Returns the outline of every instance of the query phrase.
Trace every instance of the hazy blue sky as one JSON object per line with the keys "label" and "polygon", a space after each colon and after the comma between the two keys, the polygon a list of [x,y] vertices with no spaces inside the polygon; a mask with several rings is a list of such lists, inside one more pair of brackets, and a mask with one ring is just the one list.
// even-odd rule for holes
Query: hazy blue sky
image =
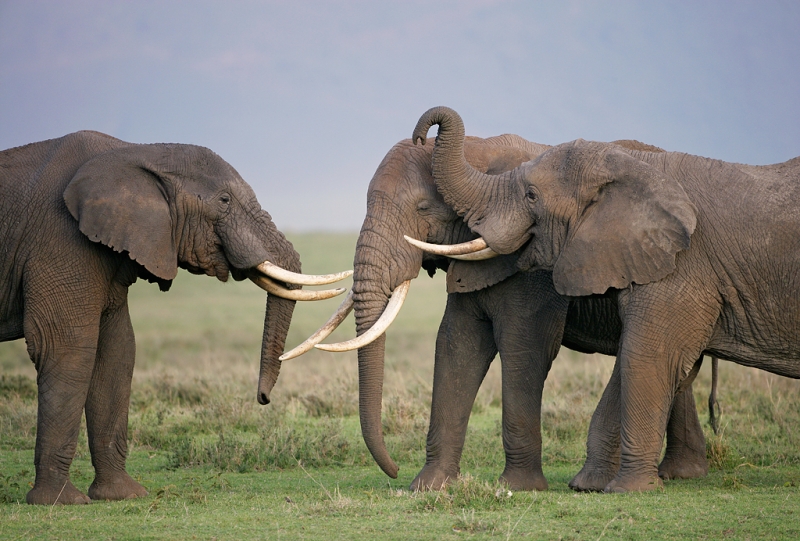
{"label": "hazy blue sky", "polygon": [[392,145],[409,136],[420,114],[433,105],[447,105],[462,113],[468,134],[483,136],[512,132],[537,142],[555,144],[578,138],[601,140],[632,138],[674,150],[752,164],[772,163],[800,155],[800,1],[552,1],[548,2],[491,0],[347,1],[73,1],[0,0],[0,149],[92,128],[132,142],[183,142],[209,146],[238,169],[282,230],[332,229],[357,231],[363,219],[366,187],[377,165]]}

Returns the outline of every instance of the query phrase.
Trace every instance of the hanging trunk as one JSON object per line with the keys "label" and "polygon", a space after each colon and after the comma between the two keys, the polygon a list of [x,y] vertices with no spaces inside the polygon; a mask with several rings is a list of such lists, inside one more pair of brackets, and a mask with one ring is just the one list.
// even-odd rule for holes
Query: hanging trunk
{"label": "hanging trunk", "polygon": [[278,358],[283,353],[285,342],[295,305],[294,301],[271,295],[267,296],[262,346],[257,400],[260,404],[265,405],[270,402],[270,393],[275,384],[280,371],[281,363]]}
{"label": "hanging trunk", "polygon": [[[371,328],[386,308],[391,293],[401,282],[416,277],[421,267],[422,255],[402,240],[401,231],[387,231],[387,223],[394,223],[387,214],[395,212],[390,203],[377,196],[368,201],[369,213],[365,221],[357,243],[354,265],[354,312],[359,336]],[[384,472],[392,478],[397,478],[398,467],[389,455],[384,442],[381,417],[385,354],[385,334],[370,344],[358,350],[359,374],[359,411],[363,438],[373,457]]]}

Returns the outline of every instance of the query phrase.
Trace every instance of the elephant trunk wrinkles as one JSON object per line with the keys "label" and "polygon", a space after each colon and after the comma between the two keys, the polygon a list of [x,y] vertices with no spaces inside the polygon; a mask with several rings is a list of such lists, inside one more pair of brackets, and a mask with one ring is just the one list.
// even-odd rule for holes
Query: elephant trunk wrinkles
{"label": "elephant trunk wrinkles", "polygon": [[[385,223],[393,221],[390,216],[373,217],[368,215],[358,240],[354,265],[354,309],[358,336],[372,327],[383,312],[388,302],[391,291],[403,281],[416,276],[421,266],[421,254],[418,259],[410,256],[404,240],[395,238],[399,234],[385,235]],[[359,411],[363,438],[373,457],[383,471],[392,478],[397,478],[398,468],[386,449],[381,422],[385,350],[385,334],[370,344],[358,350],[359,374]]]}
{"label": "elephant trunk wrinkles", "polygon": [[[283,352],[287,335],[295,305],[295,301],[268,294],[266,304],[257,397],[259,403],[266,406],[270,401],[270,393],[277,380],[281,365],[279,358]],[[260,215],[262,227],[267,233],[267,248],[269,255],[262,258],[259,262],[268,259],[273,263],[287,270],[297,272],[301,271],[299,256],[291,244],[275,226],[267,212],[263,211]],[[293,284],[286,284],[286,288],[293,289],[300,287]]]}
{"label": "elephant trunk wrinkles", "polygon": [[448,204],[472,227],[484,217],[492,194],[497,184],[496,177],[481,172],[470,165],[466,159],[464,151],[465,145],[465,131],[462,119],[455,111],[446,107],[435,107],[423,114],[413,132],[412,140],[425,139],[425,135],[431,126],[438,124],[439,126],[432,158],[432,171],[438,189]]}
{"label": "elephant trunk wrinkles", "polygon": [[268,294],[265,315],[264,330],[263,334],[257,399],[260,404],[265,405],[270,402],[270,393],[277,380],[281,365],[279,357],[283,352],[288,331],[295,305],[295,301]]}
{"label": "elephant trunk wrinkles", "polygon": [[496,175],[484,173],[473,167],[465,158],[465,138],[464,125],[458,113],[446,107],[436,107],[423,114],[413,132],[412,139],[425,141],[428,129],[435,124],[440,125],[432,157],[432,173],[438,189],[444,199],[464,220],[471,229],[482,237],[494,251],[500,254],[514,253],[529,237],[516,238],[503,234],[516,223],[523,223],[519,210],[508,203],[517,199],[519,186],[514,182],[513,169]]}

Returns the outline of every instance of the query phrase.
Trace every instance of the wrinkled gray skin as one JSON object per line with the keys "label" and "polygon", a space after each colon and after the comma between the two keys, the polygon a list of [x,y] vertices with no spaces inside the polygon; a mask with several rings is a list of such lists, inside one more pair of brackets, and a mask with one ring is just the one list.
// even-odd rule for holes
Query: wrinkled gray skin
{"label": "wrinkled gray skin", "polygon": [[[38,414],[35,459],[36,479],[26,501],[35,504],[75,504],[97,499],[113,500],[146,495],[146,490],[125,472],[129,397],[136,348],[127,305],[127,289],[139,277],[158,284],[163,291],[169,289],[179,267],[223,280],[244,278],[246,270],[266,260],[293,271],[301,270],[298,255],[257,201],[251,188],[228,163],[206,148],[187,145],[167,144],[144,145],[127,143],[100,133],[85,131],[0,152],[0,246],[5,255],[0,262],[0,341],[26,338],[28,352],[37,370]],[[279,360],[295,303],[269,295],[267,300],[258,395],[259,402],[267,404],[280,367]],[[89,445],[96,476],[86,496],[69,481],[69,469],[74,455],[82,411],[86,413]]]}
{"label": "wrinkled gray skin", "polygon": [[[800,303],[795,292],[800,290],[800,158],[768,166],[741,165],[679,153],[624,152],[613,145],[579,140],[554,147],[534,160],[502,175],[487,175],[470,167],[463,157],[464,129],[459,115],[444,107],[425,112],[414,132],[414,140],[423,139],[431,125],[440,124],[433,159],[434,178],[445,199],[496,252],[511,253],[521,249],[520,260],[527,266],[550,270],[558,293],[580,296],[609,292],[615,295],[623,329],[616,366],[593,419],[588,445],[597,444],[596,455],[573,481],[581,489],[607,476],[606,491],[651,490],[659,485],[657,465],[672,399],[691,374],[701,352],[789,377],[800,378]],[[620,467],[615,476],[602,467],[621,437]]]}
{"label": "wrinkled gray skin", "polygon": [[[389,294],[399,283],[416,277],[423,266],[432,274],[437,267],[447,269],[448,301],[437,340],[430,430],[428,434],[426,465],[411,485],[413,489],[438,488],[456,477],[473,400],[495,354],[500,351],[503,379],[503,440],[507,464],[501,478],[513,489],[547,489],[541,466],[540,408],[543,383],[561,343],[579,351],[615,354],[619,335],[619,321],[614,302],[600,297],[572,302],[555,292],[550,272],[519,272],[516,254],[482,262],[462,262],[429,256],[404,241],[403,234],[434,243],[458,243],[475,237],[436,190],[431,173],[431,147],[415,146],[405,139],[390,150],[375,173],[368,190],[367,214],[356,248],[354,271],[355,311],[359,335],[371,326],[386,306]],[[398,469],[385,450],[381,428],[381,400],[384,360],[384,337],[359,350],[360,411],[364,440],[378,463],[387,474],[395,478]],[[696,477],[706,474],[705,444],[690,389],[676,401],[667,454],[662,464],[662,475],[669,477]],[[487,139],[467,138],[466,155],[471,164],[482,171],[497,172],[508,170],[544,152],[548,147],[529,142],[517,136],[506,135]]]}

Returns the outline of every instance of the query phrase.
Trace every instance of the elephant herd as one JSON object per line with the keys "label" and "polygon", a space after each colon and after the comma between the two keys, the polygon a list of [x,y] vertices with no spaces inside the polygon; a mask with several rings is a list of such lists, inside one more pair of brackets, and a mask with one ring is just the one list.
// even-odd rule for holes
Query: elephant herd
{"label": "elephant herd", "polygon": [[[300,273],[300,257],[259,204],[252,189],[228,163],[206,148],[176,144],[131,144],[100,133],[85,131],[0,152],[0,342],[24,338],[37,372],[38,402],[34,485],[25,498],[32,504],[75,504],[143,496],[148,492],[126,473],[128,411],[136,345],[127,306],[127,288],[140,277],[168,291],[179,267],[224,281],[249,279],[267,292],[257,399],[267,405],[282,362],[316,347],[332,351],[358,349],[359,413],[364,441],[379,467],[392,478],[398,471],[384,444],[381,416],[386,331],[420,270],[447,272],[447,303],[436,341],[433,389],[425,465],[412,483],[413,490],[438,489],[457,477],[472,402],[493,358],[499,353],[502,363],[502,439],[507,463],[500,479],[514,490],[545,490],[548,485],[542,471],[540,417],[543,385],[559,347],[617,356],[614,370],[590,423],[584,466],[569,484],[574,490],[616,492],[653,490],[665,479],[700,477],[707,473],[706,450],[691,386],[705,354],[799,379],[800,371],[800,158],[768,166],[741,165],[664,150],[634,141],[601,143],[579,140],[551,147],[510,135],[486,138],[466,137],[462,118],[450,108],[436,107],[421,115],[411,138],[400,142],[387,153],[367,188],[367,213],[356,245],[353,271],[313,276]],[[283,352],[296,300],[328,299],[346,290],[306,291],[301,286],[335,283],[353,274],[353,287],[332,318],[302,345]],[[70,482],[69,472],[84,410],[95,478],[85,495]],[[321,343],[354,310],[357,338],[337,344]],[[435,144],[425,144],[431,126],[439,125]]]}

